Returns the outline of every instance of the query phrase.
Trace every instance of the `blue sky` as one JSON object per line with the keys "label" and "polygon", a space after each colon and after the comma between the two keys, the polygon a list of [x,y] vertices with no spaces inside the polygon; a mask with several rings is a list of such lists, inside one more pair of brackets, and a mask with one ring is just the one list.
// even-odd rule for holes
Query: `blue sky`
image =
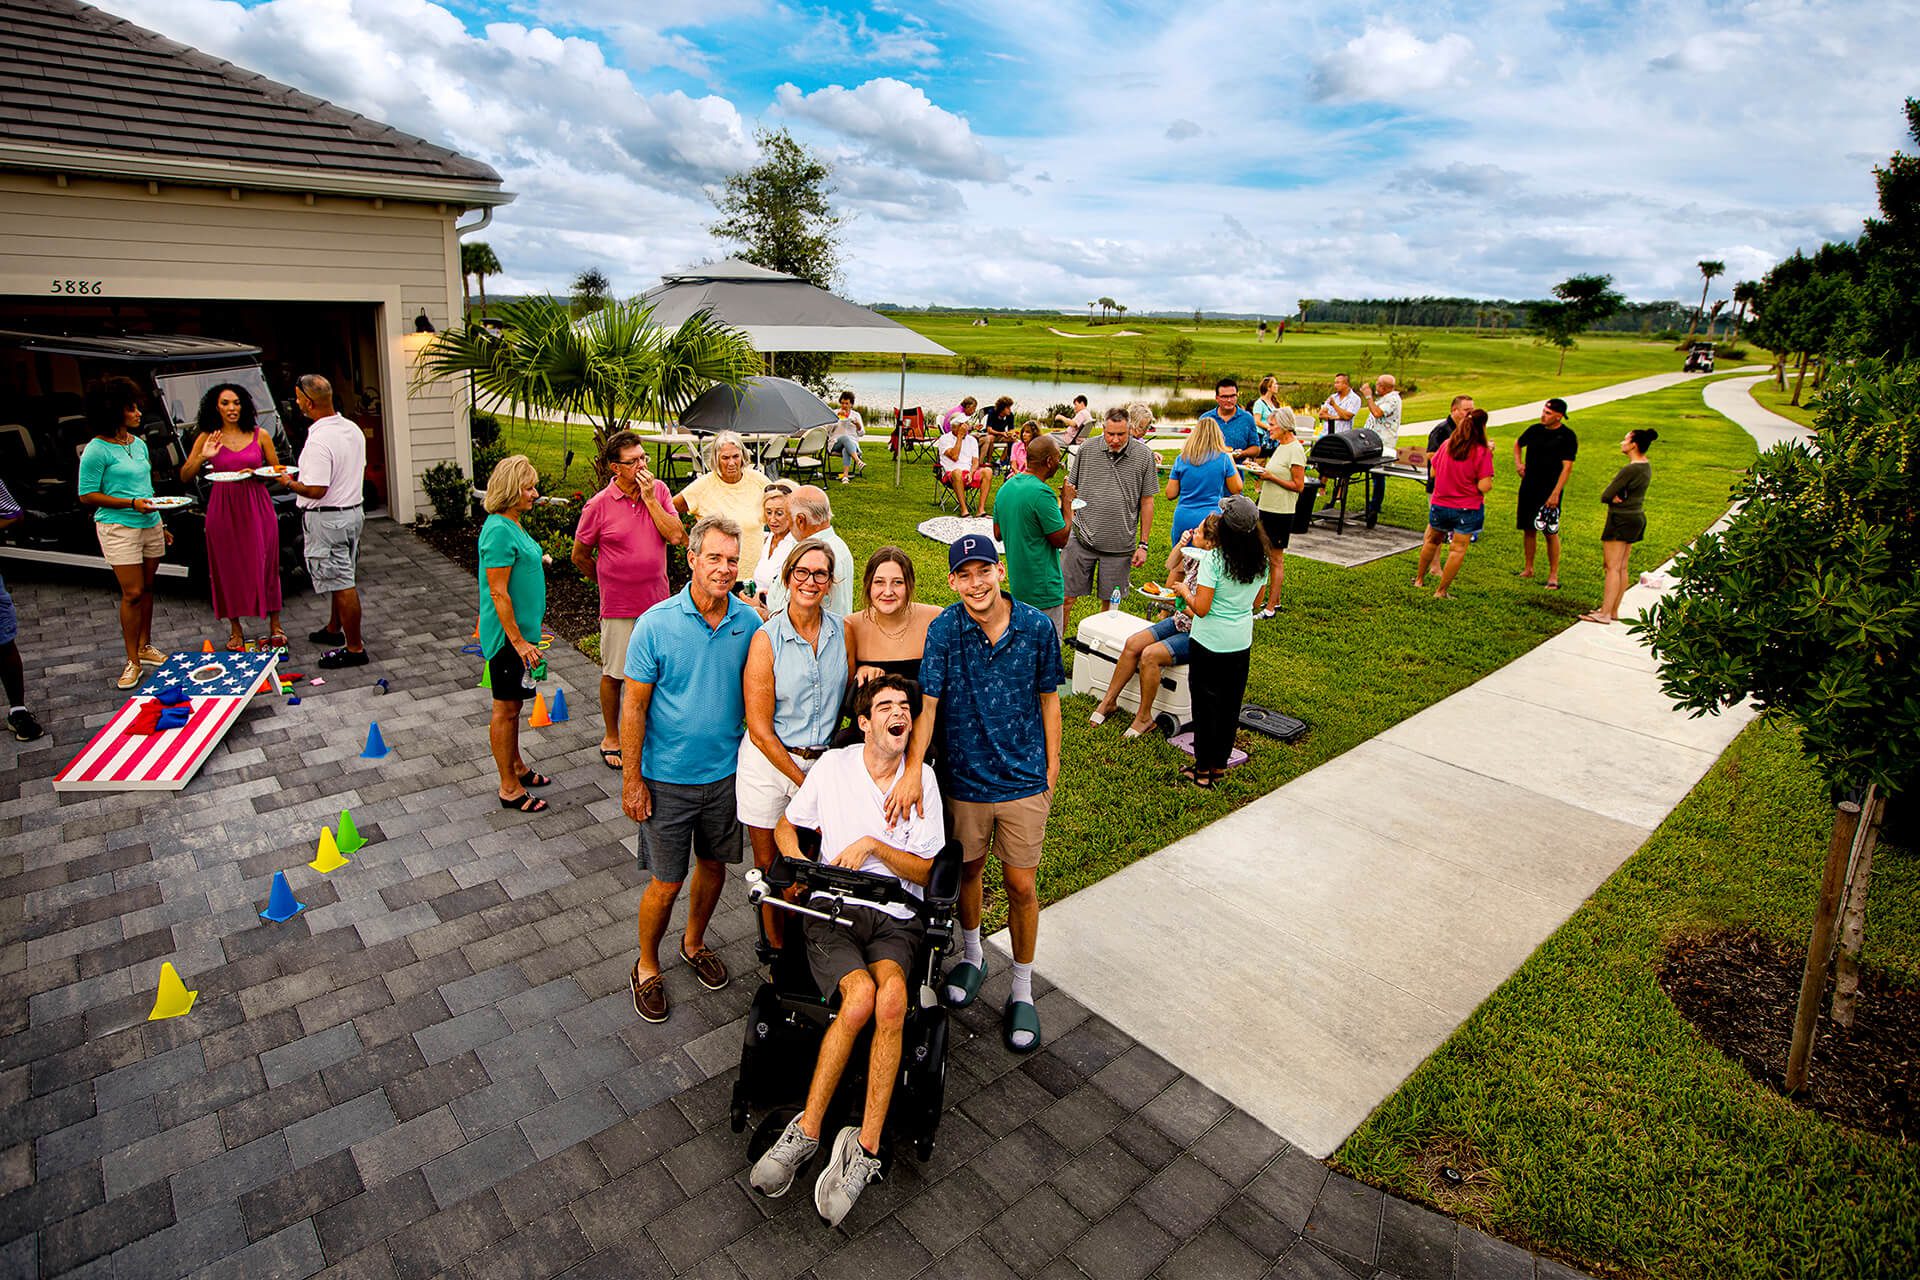
{"label": "blue sky", "polygon": [[825,4],[796,0],[105,0],[106,7],[155,30],[491,163],[519,195],[486,233],[507,270],[498,289],[558,289],[581,267],[599,266],[623,293],[646,289],[664,270],[715,256],[708,190],[754,160],[756,127],[786,127],[832,162],[845,224],[842,291],[860,300],[1077,308],[1104,294],[1132,307],[1290,312],[1295,298],[1427,293],[1535,297],[1572,272],[1606,270],[1631,297],[1697,297],[1697,258],[1726,260],[1729,286],[1796,248],[1855,233],[1874,202],[1871,168],[1903,143],[1901,99],[1920,90],[1912,68],[1920,0],[1866,5],[1829,0],[1417,4],[1396,0],[1339,9],[1237,0],[1107,5],[1080,0]]}

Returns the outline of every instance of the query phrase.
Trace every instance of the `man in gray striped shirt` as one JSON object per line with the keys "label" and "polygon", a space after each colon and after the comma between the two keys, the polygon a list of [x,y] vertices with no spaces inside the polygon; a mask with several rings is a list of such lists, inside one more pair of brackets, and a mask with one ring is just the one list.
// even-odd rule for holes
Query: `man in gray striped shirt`
{"label": "man in gray striped shirt", "polygon": [[1097,589],[1099,598],[1110,603],[1116,590],[1124,595],[1130,584],[1130,570],[1145,563],[1158,481],[1156,458],[1150,447],[1132,437],[1126,408],[1116,407],[1107,411],[1101,441],[1082,445],[1072,461],[1064,492],[1070,506],[1077,497],[1087,505],[1075,515],[1062,564],[1065,592],[1063,619],[1069,617],[1076,597]]}

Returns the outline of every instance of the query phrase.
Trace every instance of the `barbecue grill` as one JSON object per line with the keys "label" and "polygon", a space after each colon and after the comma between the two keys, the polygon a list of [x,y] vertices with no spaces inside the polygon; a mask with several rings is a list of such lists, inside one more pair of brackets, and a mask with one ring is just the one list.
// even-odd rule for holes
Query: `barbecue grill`
{"label": "barbecue grill", "polygon": [[[1327,507],[1317,514],[1318,518],[1334,521],[1337,533],[1343,534],[1346,520],[1349,480],[1391,460],[1384,453],[1380,436],[1370,428],[1332,431],[1314,441],[1308,461],[1321,475],[1323,493],[1328,495]],[[1337,515],[1331,510],[1337,499]]]}

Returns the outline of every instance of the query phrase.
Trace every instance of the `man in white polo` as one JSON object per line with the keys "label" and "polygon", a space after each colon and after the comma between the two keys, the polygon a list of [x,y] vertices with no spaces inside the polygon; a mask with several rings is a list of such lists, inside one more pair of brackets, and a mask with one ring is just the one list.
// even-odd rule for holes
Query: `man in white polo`
{"label": "man in white polo", "polygon": [[324,670],[367,665],[361,629],[361,606],[357,590],[357,558],[364,521],[365,436],[357,425],[334,409],[332,386],[324,377],[308,373],[296,381],[296,404],[311,423],[298,460],[297,478],[284,480],[303,512],[304,559],[314,590],[331,596],[328,625],[308,637],[313,643],[334,646],[317,660]]}

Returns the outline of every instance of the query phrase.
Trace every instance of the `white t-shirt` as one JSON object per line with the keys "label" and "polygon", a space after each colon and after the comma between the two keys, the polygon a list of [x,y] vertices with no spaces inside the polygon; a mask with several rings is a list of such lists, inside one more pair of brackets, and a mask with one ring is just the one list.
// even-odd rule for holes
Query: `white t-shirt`
{"label": "white t-shirt", "polygon": [[845,436],[858,436],[864,433],[864,424],[861,416],[857,411],[849,410],[845,417],[837,419],[830,434],[830,440]]}
{"label": "white t-shirt", "polygon": [[1391,457],[1396,451],[1402,416],[1402,398],[1397,390],[1375,398],[1372,416],[1368,426],[1380,436],[1384,454]]}
{"label": "white t-shirt", "polygon": [[[862,837],[872,837],[903,852],[931,861],[945,841],[942,804],[932,767],[921,765],[923,811],[890,825],[885,817],[885,799],[904,769],[904,761],[884,788],[875,785],[865,766],[863,744],[829,751],[816,762],[784,813],[793,826],[819,829],[822,835],[820,860],[831,861],[841,851]],[[894,874],[881,859],[870,854],[859,870],[888,875]],[[878,908],[899,919],[911,919],[914,913],[904,906],[889,904]],[[921,886],[905,880],[901,881],[916,898],[925,896]]]}
{"label": "white t-shirt", "polygon": [[786,608],[788,597],[786,585],[781,580],[781,568],[796,542],[790,530],[775,541],[770,531],[764,535],[762,549],[756,565],[754,581],[756,588],[764,593],[770,610],[776,613]]}
{"label": "white t-shirt", "polygon": [[950,475],[957,471],[971,472],[977,465],[979,454],[979,446],[977,438],[971,434],[959,442],[958,462],[949,457],[947,452],[954,447],[956,438],[951,431],[940,437],[936,444],[943,475]]}
{"label": "white t-shirt", "polygon": [[302,509],[352,507],[362,504],[365,469],[366,439],[360,428],[350,420],[336,413],[312,423],[298,460],[298,481],[304,485],[325,485],[326,493],[318,499],[296,497],[296,505]]}
{"label": "white t-shirt", "polygon": [[1327,430],[1345,430],[1353,427],[1363,407],[1362,401],[1357,392],[1351,390],[1343,397],[1336,393],[1329,395],[1323,403],[1323,408],[1345,410],[1349,416],[1343,419],[1335,416],[1324,419]]}

